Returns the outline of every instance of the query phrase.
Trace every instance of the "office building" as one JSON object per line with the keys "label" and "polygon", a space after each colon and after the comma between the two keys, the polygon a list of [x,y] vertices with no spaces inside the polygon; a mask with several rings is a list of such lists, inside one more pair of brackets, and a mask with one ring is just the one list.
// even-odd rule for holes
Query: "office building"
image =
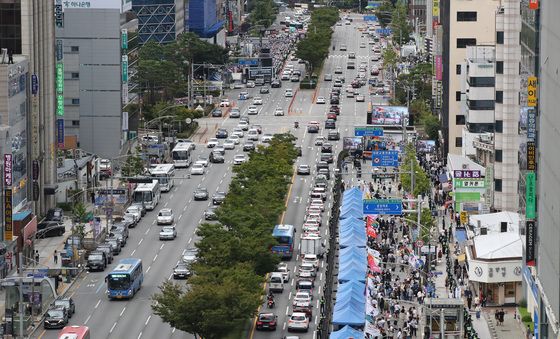
{"label": "office building", "polygon": [[465,116],[461,114],[460,99],[461,84],[460,80],[461,64],[466,58],[466,47],[477,45],[493,45],[495,41],[495,16],[500,2],[496,0],[465,1],[459,0],[451,0],[439,2],[439,11],[443,34],[442,38],[443,52],[441,65],[443,69],[442,86],[443,91],[441,112],[443,149],[443,153],[462,154],[461,149],[463,147],[462,130],[466,122]]}
{"label": "office building", "polygon": [[[551,0],[538,2],[540,15],[535,13],[535,28],[540,27],[540,44],[529,46],[538,48],[532,51],[538,53],[539,66],[533,70],[527,69],[528,73],[538,71],[538,99],[536,103],[538,120],[537,127],[536,160],[537,176],[537,201],[536,237],[531,237],[536,243],[536,268],[539,303],[537,318],[539,325],[538,333],[539,339],[560,338],[560,300],[560,245],[560,152],[559,148],[560,132],[560,116],[558,112],[560,105],[560,83],[558,79],[558,71],[560,64],[560,22],[558,15],[560,11],[560,2]],[[531,169],[533,153],[530,153],[528,148],[527,170]],[[527,262],[532,257],[532,246],[527,246],[526,251]],[[531,29],[524,28],[524,34],[532,33]],[[528,99],[531,103],[532,93],[528,93]],[[528,56],[527,51],[524,51],[524,56]]]}
{"label": "office building", "polygon": [[62,79],[57,76],[57,88],[62,86],[64,90],[63,108],[57,106],[57,127],[63,120],[64,139],[59,136],[65,149],[79,148],[104,158],[114,158],[120,154],[123,138],[123,123],[121,91],[122,84],[121,51],[121,2],[116,2],[114,6],[102,5],[92,8],[65,8],[63,22],[56,30],[56,45],[59,50],[57,57],[57,69],[63,64]]}
{"label": "office building", "polygon": [[175,41],[176,37],[185,31],[188,18],[187,0],[132,0],[132,10],[136,13],[138,20],[138,28],[139,44],[142,45],[149,41],[154,41],[161,44],[169,43]]}
{"label": "office building", "polygon": [[219,19],[217,4],[216,0],[193,0],[188,3],[189,9],[189,31],[198,35],[202,40],[225,47],[225,31],[223,28],[225,21]]}

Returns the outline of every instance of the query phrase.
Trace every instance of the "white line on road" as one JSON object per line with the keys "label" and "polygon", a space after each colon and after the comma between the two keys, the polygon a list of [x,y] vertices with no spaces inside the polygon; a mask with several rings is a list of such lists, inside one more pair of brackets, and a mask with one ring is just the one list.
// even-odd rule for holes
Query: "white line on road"
{"label": "white line on road", "polygon": [[148,234],[150,230],[150,228],[148,228],[145,233],[146,234]]}
{"label": "white line on road", "polygon": [[152,224],[153,226],[156,222],[156,220],[153,220]]}
{"label": "white line on road", "polygon": [[173,193],[170,195],[170,199],[173,199],[174,194]]}
{"label": "white line on road", "polygon": [[186,211],[187,207],[187,205],[185,205],[183,209],[183,211]]}
{"label": "white line on road", "polygon": [[316,303],[318,305],[315,307],[319,308],[319,301],[318,299]]}
{"label": "white line on road", "polygon": [[291,286],[295,285],[294,284],[294,278],[292,278],[291,282]]}
{"label": "white line on road", "polygon": [[94,308],[97,309],[101,302],[101,300],[98,300],[98,301],[95,306]]}
{"label": "white line on road", "polygon": [[316,339],[317,337],[317,331],[314,331],[313,334],[313,339]]}
{"label": "white line on road", "polygon": [[140,245],[143,241],[144,238],[143,238],[139,241],[138,245]]}
{"label": "white line on road", "polygon": [[146,271],[147,274],[151,268],[151,266],[149,266]]}
{"label": "white line on road", "polygon": [[171,280],[173,276],[173,274],[172,272],[168,278],[168,280]]}
{"label": "white line on road", "polygon": [[315,319],[315,325],[319,324],[318,323],[318,317],[316,314]]}
{"label": "white line on road", "polygon": [[283,330],[287,329],[286,328],[286,322],[284,322],[283,325]]}
{"label": "white line on road", "polygon": [[179,216],[179,221],[182,217],[182,214],[180,215]]}
{"label": "white line on road", "polygon": [[179,184],[182,185],[183,184],[183,180],[181,180]]}
{"label": "white line on road", "polygon": [[318,293],[318,295],[321,295],[321,290],[322,286],[319,286]]}
{"label": "white line on road", "polygon": [[132,251],[131,254],[131,255],[135,255],[134,254],[136,250],[136,249]]}
{"label": "white line on road", "polygon": [[117,324],[117,322],[115,322],[111,328],[110,331],[110,333],[112,333]]}
{"label": "white line on road", "polygon": [[176,328],[173,327],[172,329],[172,333],[175,333],[176,329]]}
{"label": "white line on road", "polygon": [[160,246],[160,250],[162,250],[165,244],[163,244]]}
{"label": "white line on road", "polygon": [[164,205],[164,207],[167,207],[169,202],[166,202]]}
{"label": "white line on road", "polygon": [[289,306],[287,306],[286,309],[285,315],[287,316],[289,312]]}
{"label": "white line on road", "polygon": [[293,299],[292,298],[292,291],[290,291],[288,299],[289,300]]}
{"label": "white line on road", "polygon": [[151,318],[151,314],[147,319],[145,323],[145,325],[147,325]]}
{"label": "white line on road", "polygon": [[322,281],[323,275],[323,274],[321,271],[320,277],[320,281]]}
{"label": "white line on road", "polygon": [[120,315],[121,317],[124,313],[126,309],[126,307],[124,307],[120,313]]}
{"label": "white line on road", "polygon": [[[189,245],[192,241],[192,237],[191,237],[188,242]],[[183,253],[184,255],[184,250]]]}
{"label": "white line on road", "polygon": [[84,323],[84,325],[86,325],[90,319],[92,315],[90,314],[86,319]]}
{"label": "white line on road", "polygon": [[158,254],[156,254],[153,259],[154,263],[155,262],[158,256]]}
{"label": "white line on road", "polygon": [[137,338],[137,339],[141,338],[142,334],[142,332],[140,332]]}

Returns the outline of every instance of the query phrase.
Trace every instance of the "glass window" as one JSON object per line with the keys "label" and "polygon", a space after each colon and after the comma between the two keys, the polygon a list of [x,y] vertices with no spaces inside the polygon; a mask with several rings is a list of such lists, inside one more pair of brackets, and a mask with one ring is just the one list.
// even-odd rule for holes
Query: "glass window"
{"label": "glass window", "polygon": [[465,115],[456,115],[456,125],[465,125],[466,122]]}
{"label": "glass window", "polygon": [[504,42],[504,32],[502,31],[497,31],[496,34],[496,43],[499,44],[503,44]]}
{"label": "glass window", "polygon": [[468,84],[472,87],[494,87],[495,85],[495,78],[493,77],[469,77],[468,80]]}
{"label": "glass window", "polygon": [[496,96],[495,94],[496,99],[496,103],[503,103],[503,91],[496,91]]}
{"label": "glass window", "polygon": [[503,133],[503,120],[496,120],[495,123],[495,127],[496,133]]}
{"label": "glass window", "polygon": [[503,61],[496,61],[496,74],[503,74]]}
{"label": "glass window", "polygon": [[495,150],[495,162],[502,162],[503,155],[502,150]]}
{"label": "glass window", "polygon": [[456,66],[456,74],[459,75],[461,74],[461,66],[462,65],[458,64]]}
{"label": "glass window", "polygon": [[455,92],[456,98],[455,100],[457,101],[461,101],[461,92],[459,91],[457,91]]}
{"label": "glass window", "polygon": [[467,105],[469,109],[474,110],[492,110],[495,108],[495,104],[494,100],[467,100]]}
{"label": "glass window", "polygon": [[455,147],[462,147],[462,137],[456,137],[455,140]]}
{"label": "glass window", "polygon": [[476,45],[476,38],[457,38],[456,41],[457,48],[465,48],[468,46],[472,46]]}
{"label": "glass window", "polygon": [[502,179],[495,179],[494,181],[495,187],[494,187],[496,192],[501,192],[502,190]]}
{"label": "glass window", "polygon": [[457,14],[457,21],[461,22],[472,21],[470,22],[477,21],[477,12],[475,11],[458,11]]}

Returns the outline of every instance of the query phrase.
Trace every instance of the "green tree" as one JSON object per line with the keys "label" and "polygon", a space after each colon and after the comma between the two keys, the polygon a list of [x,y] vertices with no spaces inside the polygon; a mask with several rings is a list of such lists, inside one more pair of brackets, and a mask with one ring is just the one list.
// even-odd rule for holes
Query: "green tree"
{"label": "green tree", "polygon": [[397,54],[392,46],[388,46],[383,52],[383,63],[386,69],[387,68],[393,68],[396,66],[398,59],[398,54]]}
{"label": "green tree", "polygon": [[421,239],[426,243],[430,242],[432,228],[434,227],[435,221],[430,209],[426,208],[423,208],[421,212],[421,217],[420,222],[422,226],[420,234]]}
{"label": "green tree", "polygon": [[333,31],[332,26],[339,20],[339,14],[337,8],[327,7],[322,7],[314,10],[311,15],[311,23],[308,28],[306,37],[297,44],[296,56],[309,62],[311,68],[310,73],[312,73],[313,69],[321,66],[324,60],[328,55]]}
{"label": "green tree", "polygon": [[254,0],[254,6],[250,14],[250,21],[252,25],[261,25],[267,28],[274,22],[275,18],[275,3],[271,0]]}
{"label": "green tree", "polygon": [[[428,176],[418,162],[413,144],[408,144],[405,146],[405,150],[399,170],[401,172],[400,177],[402,185],[405,191],[411,192],[413,183],[414,187],[413,196],[415,197],[420,194],[428,193],[431,187],[430,181]],[[411,175],[411,171],[415,171],[412,177]]]}
{"label": "green tree", "polygon": [[73,233],[83,239],[85,236],[85,227],[84,223],[87,222],[88,211],[85,205],[81,202],[76,202],[72,208],[73,220]]}
{"label": "green tree", "polygon": [[403,1],[399,1],[395,6],[392,13],[390,26],[392,31],[393,41],[398,43],[399,47],[407,43],[411,40],[412,27],[407,20],[408,19],[407,6]]}
{"label": "green tree", "polygon": [[379,20],[379,22],[382,27],[385,28],[390,25],[394,9],[394,6],[392,2],[388,0],[384,0],[380,6],[379,5],[375,11],[376,16]]}
{"label": "green tree", "polygon": [[134,177],[139,175],[143,173],[144,171],[144,163],[142,159],[142,158],[137,155],[129,155],[131,156],[127,157],[121,169],[121,173],[123,177]]}
{"label": "green tree", "polygon": [[435,115],[434,115],[429,112],[423,114],[420,118],[420,122],[423,127],[425,132],[430,140],[438,140],[439,138],[439,132],[441,124],[440,123],[439,118]]}

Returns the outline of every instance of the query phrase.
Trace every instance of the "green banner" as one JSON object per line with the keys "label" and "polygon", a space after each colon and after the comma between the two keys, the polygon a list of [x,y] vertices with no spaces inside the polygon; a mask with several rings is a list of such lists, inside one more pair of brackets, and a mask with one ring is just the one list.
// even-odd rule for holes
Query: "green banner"
{"label": "green banner", "polygon": [[526,219],[536,219],[536,176],[535,172],[526,172]]}
{"label": "green banner", "polygon": [[485,180],[483,179],[453,179],[453,187],[456,188],[485,188]]}

